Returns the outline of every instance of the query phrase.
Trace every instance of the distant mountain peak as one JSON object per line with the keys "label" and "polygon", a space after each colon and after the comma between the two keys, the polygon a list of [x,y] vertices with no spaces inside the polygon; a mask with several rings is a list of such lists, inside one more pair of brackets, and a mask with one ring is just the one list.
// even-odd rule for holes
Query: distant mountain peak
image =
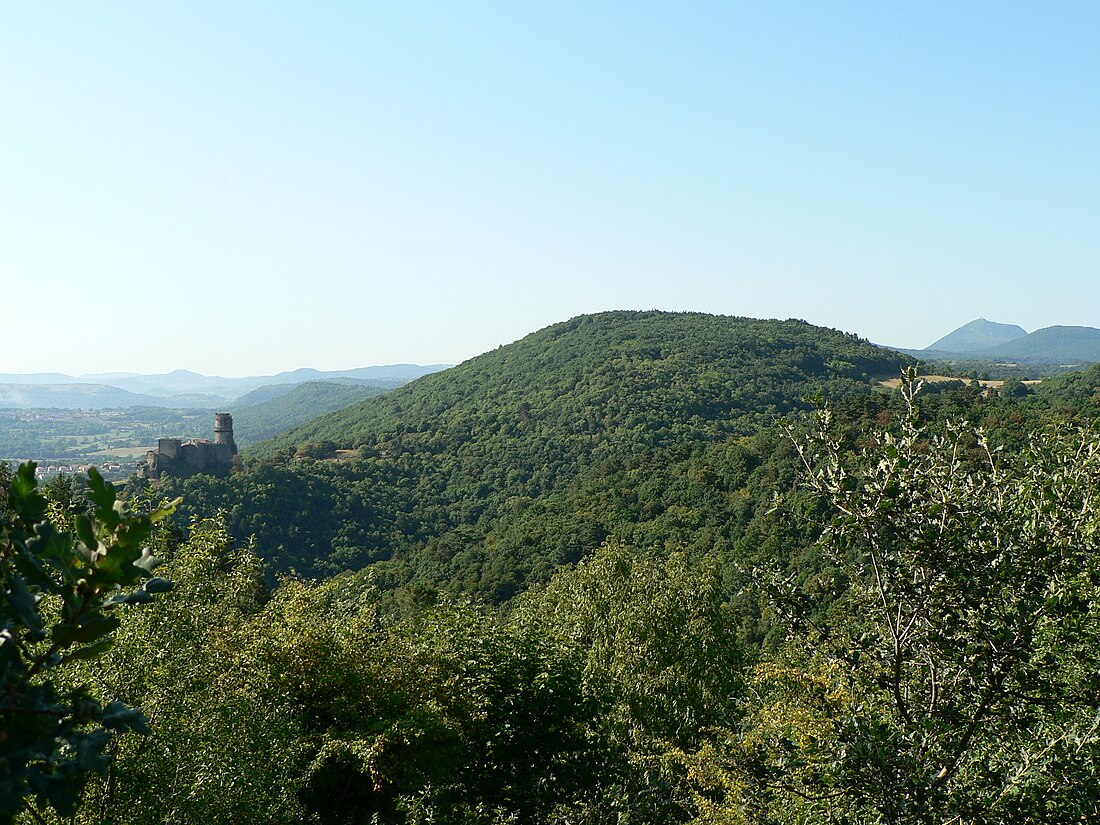
{"label": "distant mountain peak", "polygon": [[977,352],[1027,336],[1028,332],[1018,325],[998,323],[982,318],[978,318],[962,326],[928,346],[925,350],[932,351],[967,353]]}
{"label": "distant mountain peak", "polygon": [[980,318],[957,329],[921,351],[904,350],[912,355],[929,358],[955,358],[1022,362],[1036,364],[1066,365],[1100,363],[1100,329],[1091,327],[1059,325],[1041,328],[1028,334],[1019,326],[993,322]]}

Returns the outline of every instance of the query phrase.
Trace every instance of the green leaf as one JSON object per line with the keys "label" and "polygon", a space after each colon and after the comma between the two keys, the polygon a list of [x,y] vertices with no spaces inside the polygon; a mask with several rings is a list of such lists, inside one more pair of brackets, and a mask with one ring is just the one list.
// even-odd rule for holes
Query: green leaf
{"label": "green leaf", "polygon": [[70,771],[62,771],[47,773],[39,769],[27,770],[27,782],[40,804],[48,803],[63,817],[74,817],[79,804],[83,783],[72,776]]}
{"label": "green leaf", "polygon": [[154,597],[152,593],[139,589],[139,590],[123,593],[116,593],[104,602],[104,609],[110,609],[119,605],[126,604],[146,604],[154,602]]}
{"label": "green leaf", "polygon": [[116,639],[112,636],[100,640],[92,644],[72,652],[66,655],[62,661],[66,662],[91,659],[99,656],[113,647]]}
{"label": "green leaf", "polygon": [[[29,583],[46,592],[57,593],[61,588],[44,566],[40,557],[56,556],[60,547],[65,544],[47,521],[41,525],[40,533],[46,535],[37,536],[27,542],[27,552],[15,554],[15,565]],[[57,567],[57,563],[50,558],[52,566]]]}
{"label": "green leaf", "polygon": [[88,484],[88,497],[96,507],[98,516],[102,516],[103,511],[114,512],[114,506],[117,499],[117,495],[113,485],[106,482],[96,468],[90,467],[87,474]]}
{"label": "green leaf", "polygon": [[93,642],[114,631],[122,623],[118,617],[94,614],[79,625],[64,624],[56,626],[53,630],[52,635],[53,641],[62,646],[66,646],[76,643],[88,643]]}
{"label": "green leaf", "polygon": [[177,498],[169,502],[162,504],[152,511],[149,516],[150,520],[154,524],[173,514],[183,500],[182,496]]}
{"label": "green leaf", "polygon": [[152,732],[148,725],[148,720],[140,710],[130,707],[119,701],[113,701],[103,710],[102,721],[105,727],[119,731],[132,731],[150,736]]}
{"label": "green leaf", "polygon": [[47,501],[37,490],[37,480],[35,474],[35,469],[37,465],[33,462],[26,462],[20,466],[10,485],[11,497],[9,503],[16,516],[26,525],[37,524],[46,519]]}
{"label": "green leaf", "polygon": [[77,514],[75,521],[75,528],[78,537],[90,551],[95,552],[99,545],[99,542],[95,534],[94,528],[91,520],[86,514]]}
{"label": "green leaf", "polygon": [[162,577],[155,577],[146,581],[143,586],[143,590],[152,593],[163,593],[171,591],[174,586],[172,581]]}
{"label": "green leaf", "polygon": [[37,601],[26,585],[25,581],[21,575],[16,574],[10,578],[10,588],[6,594],[8,599],[13,616],[35,637],[42,638],[39,634],[43,633],[43,624],[37,608]]}
{"label": "green leaf", "polygon": [[148,547],[142,549],[141,556],[133,562],[133,566],[141,569],[148,573],[151,573],[155,569],[162,564],[162,561],[154,555]]}

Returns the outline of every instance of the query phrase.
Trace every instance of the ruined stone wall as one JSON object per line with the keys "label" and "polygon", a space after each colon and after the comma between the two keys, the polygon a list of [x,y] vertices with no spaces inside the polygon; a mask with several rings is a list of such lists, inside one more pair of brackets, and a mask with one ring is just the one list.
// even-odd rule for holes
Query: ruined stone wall
{"label": "ruined stone wall", "polygon": [[170,459],[178,458],[182,440],[178,438],[162,438],[158,440],[158,446],[156,452],[161,454]]}
{"label": "ruined stone wall", "polygon": [[157,449],[148,451],[144,465],[137,470],[140,476],[148,478],[159,478],[164,471],[174,475],[189,475],[196,472],[228,470],[232,465],[233,457],[237,452],[232,429],[232,416],[227,413],[218,413],[215,418],[215,428],[216,440],[198,439],[187,441],[177,438],[159,438]]}

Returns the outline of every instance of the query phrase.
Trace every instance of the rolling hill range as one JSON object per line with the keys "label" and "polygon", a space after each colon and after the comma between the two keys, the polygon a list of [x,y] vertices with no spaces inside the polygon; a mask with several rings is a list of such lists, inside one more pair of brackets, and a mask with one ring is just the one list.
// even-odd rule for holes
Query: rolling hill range
{"label": "rolling hill range", "polygon": [[1038,365],[1064,365],[1081,366],[1100,362],[1100,329],[1081,326],[1053,326],[1040,329],[1028,334],[1021,327],[978,319],[955,330],[922,350],[899,349],[899,351],[925,360],[1011,362]]}
{"label": "rolling hill range", "polygon": [[[260,387],[283,384],[294,385],[314,381],[347,378],[370,383],[387,389],[395,387],[426,374],[445,368],[447,365],[428,365],[399,364],[394,365],[367,367],[348,370],[324,371],[306,368],[265,376],[251,376],[240,378],[228,378],[217,376],[208,376],[184,370],[157,375],[131,375],[104,382],[125,389],[168,397],[184,396],[189,397],[206,396],[214,403],[226,403]],[[99,376],[85,376],[95,379]]]}
{"label": "rolling hill range", "polygon": [[1052,363],[1070,363],[1083,364],[1100,362],[1100,329],[1077,326],[1053,326],[1037,330],[1025,337],[997,345],[982,352],[988,356],[1025,361]]}
{"label": "rolling hill range", "polygon": [[0,383],[0,408],[38,408],[47,409],[56,408],[96,410],[129,407],[158,407],[181,406],[155,396],[133,392],[113,386],[100,384],[52,383]]}
{"label": "rolling hill range", "polygon": [[235,378],[208,376],[186,370],[176,370],[165,374],[103,373],[74,377],[58,373],[0,374],[0,406],[16,408],[41,408],[98,409],[140,406],[214,408],[233,403],[247,404],[253,402],[241,398],[260,389],[265,395],[260,400],[279,394],[279,387],[289,388],[302,383],[318,381],[332,381],[374,386],[382,390],[391,389],[427,374],[444,369],[449,365],[394,364],[333,371],[322,371],[307,368],[270,375]]}
{"label": "rolling hill range", "polygon": [[744,487],[751,473],[767,474],[779,452],[771,427],[780,416],[810,407],[812,396],[825,395],[835,403],[874,404],[871,377],[896,373],[909,359],[850,335],[796,321],[764,321],[697,314],[616,312],[574,318],[454,367],[318,419],[247,451],[247,470],[222,479],[200,477],[169,482],[166,492],[185,495],[185,513],[225,510],[235,536],[256,535],[258,549],[279,570],[294,569],[306,575],[329,575],[370,565],[376,582],[444,586],[502,601],[534,581],[545,580],[557,565],[580,559],[609,537],[627,535],[644,546],[665,541],[733,541],[756,507]]}

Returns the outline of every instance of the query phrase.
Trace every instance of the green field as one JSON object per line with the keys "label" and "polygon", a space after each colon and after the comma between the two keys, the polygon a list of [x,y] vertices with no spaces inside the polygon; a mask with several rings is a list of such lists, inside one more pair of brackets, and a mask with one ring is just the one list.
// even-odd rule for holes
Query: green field
{"label": "green field", "polygon": [[107,478],[127,478],[159,437],[209,437],[212,424],[212,411],[199,409],[175,410],[157,408],[135,407],[114,410],[18,409],[0,409],[0,459],[15,462],[32,460],[44,467],[64,467],[66,472],[75,472],[78,465],[95,464]]}
{"label": "green field", "polygon": [[[116,409],[79,410],[58,408],[34,409],[0,408],[0,460],[15,462],[32,460],[44,467],[62,467],[64,472],[79,472],[79,465],[94,464],[110,480],[129,478],[145,455],[162,437],[195,438],[212,438],[214,409],[194,408],[129,407]],[[370,396],[383,393],[385,388],[372,384],[314,381],[279,389],[278,394],[253,403],[232,404],[221,408],[234,414],[235,441],[242,448]]]}

